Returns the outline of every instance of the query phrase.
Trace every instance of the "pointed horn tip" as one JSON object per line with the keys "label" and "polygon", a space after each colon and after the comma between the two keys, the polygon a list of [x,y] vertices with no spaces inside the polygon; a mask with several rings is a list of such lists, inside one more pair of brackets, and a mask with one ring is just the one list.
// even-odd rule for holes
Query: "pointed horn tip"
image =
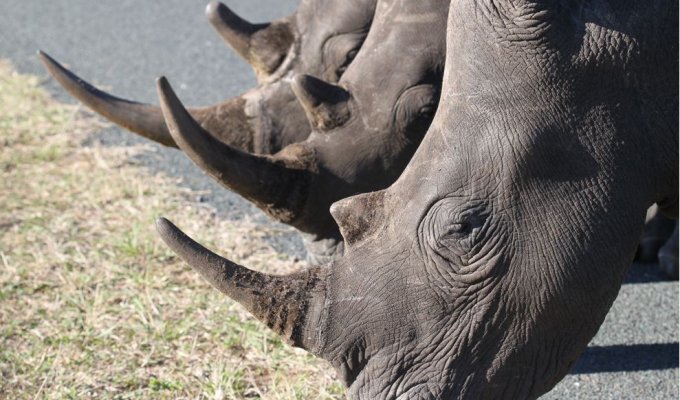
{"label": "pointed horn tip", "polygon": [[156,83],[157,89],[162,90],[168,90],[168,89],[172,90],[168,80],[165,76],[160,76],[156,78]]}
{"label": "pointed horn tip", "polygon": [[161,111],[170,135],[179,148],[186,154],[198,165],[205,169],[202,154],[202,150],[197,150],[197,148],[218,145],[223,150],[227,148],[232,151],[232,148],[214,139],[209,132],[205,131],[196,120],[195,120],[174,91],[166,77],[162,76],[156,80],[158,98],[159,98]]}
{"label": "pointed horn tip", "polygon": [[[157,232],[165,244],[179,256],[186,260],[186,251],[182,251],[187,245],[199,247],[207,251],[206,249],[195,241],[169,220],[163,217],[159,217],[156,221],[156,228]],[[191,262],[187,261],[190,265],[194,266]]]}
{"label": "pointed horn tip", "polygon": [[180,107],[184,108],[174,91],[168,80],[165,76],[161,76],[156,79],[157,96],[158,95],[163,113],[166,117],[166,124],[167,122],[167,116],[173,114],[167,112]]}
{"label": "pointed horn tip", "polygon": [[232,25],[239,22],[247,25],[251,25],[240,17],[226,5],[219,1],[211,1],[206,7],[205,14],[211,24],[216,27],[232,27]]}
{"label": "pointed horn tip", "polygon": [[318,105],[318,101],[313,97],[315,96],[310,96],[310,87],[312,83],[316,78],[309,75],[303,74],[296,74],[292,79],[291,84],[291,88],[293,92],[300,101],[304,104],[308,104],[312,106]]}
{"label": "pointed horn tip", "polygon": [[[37,56],[44,66],[49,74],[63,87],[75,97],[81,101],[87,104],[83,97],[92,96],[100,97],[104,95],[110,97],[107,93],[101,92],[93,86],[75,74],[46,53],[41,50],[37,50]],[[88,93],[86,95],[82,93]]]}
{"label": "pointed horn tip", "polygon": [[171,135],[180,148],[186,152],[187,150],[181,146],[184,140],[180,139],[183,135],[183,132],[191,126],[195,127],[192,129],[200,129],[200,127],[190,114],[177,95],[174,91],[168,80],[164,75],[156,79],[157,92],[160,102],[162,112],[167,126]]}
{"label": "pointed horn tip", "polygon": [[98,90],[93,86],[81,78],[65,67],[49,55],[41,50],[37,50],[37,56],[49,74],[63,87],[76,98],[87,104],[83,97],[92,96],[100,96]]}
{"label": "pointed horn tip", "polygon": [[210,21],[215,21],[219,20],[220,13],[224,10],[227,6],[222,3],[218,1],[211,1],[206,7],[205,14]]}
{"label": "pointed horn tip", "polygon": [[158,217],[155,222],[157,227],[160,229],[162,227],[164,227],[168,225],[172,225],[172,221],[171,223],[167,218],[163,217]]}
{"label": "pointed horn tip", "polygon": [[178,228],[170,221],[164,217],[157,218],[155,223],[156,225],[156,229],[160,236],[165,240],[166,237],[175,236],[177,232],[180,232],[179,228]]}
{"label": "pointed horn tip", "polygon": [[308,74],[297,74],[292,78],[291,85],[294,92],[298,95],[304,93],[308,93],[317,95],[319,91],[325,91],[343,93],[347,93],[347,90],[337,84],[332,83]]}
{"label": "pointed horn tip", "polygon": [[39,59],[49,72],[53,75],[55,70],[62,70],[66,69],[58,63],[58,62],[45,52],[39,49],[36,54]]}
{"label": "pointed horn tip", "polygon": [[200,265],[199,255],[208,256],[215,265],[220,261],[225,261],[234,264],[229,260],[225,259],[212,252],[196,241],[167,219],[163,217],[159,217],[156,221],[156,228],[157,232],[163,241],[169,248],[194,269],[201,270]]}
{"label": "pointed horn tip", "polygon": [[305,88],[309,83],[317,78],[307,74],[297,74],[293,77],[292,82],[293,84],[300,87]]}
{"label": "pointed horn tip", "polygon": [[183,238],[188,237],[176,226],[172,222],[167,219],[163,217],[159,217],[156,221],[156,230],[160,237],[163,242],[172,250],[176,253],[182,258],[182,254],[177,252],[181,249],[180,241],[181,243]]}

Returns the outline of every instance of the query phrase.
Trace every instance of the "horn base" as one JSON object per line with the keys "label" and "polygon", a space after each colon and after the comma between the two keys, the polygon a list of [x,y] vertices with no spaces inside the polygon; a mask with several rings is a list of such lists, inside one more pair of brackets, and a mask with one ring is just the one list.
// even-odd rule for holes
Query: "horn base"
{"label": "horn base", "polygon": [[251,313],[291,345],[312,351],[322,348],[324,331],[320,329],[325,313],[325,303],[326,283],[329,271],[318,267],[285,276],[274,276],[254,271],[232,262],[210,251],[192,239],[165,218],[159,218],[156,223],[157,231],[166,244],[215,288],[242,305]]}

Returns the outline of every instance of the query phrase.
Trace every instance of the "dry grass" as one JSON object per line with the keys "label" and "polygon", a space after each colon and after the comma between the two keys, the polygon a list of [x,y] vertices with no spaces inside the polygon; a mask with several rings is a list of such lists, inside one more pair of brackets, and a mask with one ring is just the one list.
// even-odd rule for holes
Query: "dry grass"
{"label": "dry grass", "polygon": [[101,148],[84,146],[83,141],[104,124],[75,107],[54,102],[39,88],[37,78],[15,74],[7,63],[0,62],[0,398],[245,398],[343,398],[343,389],[333,378],[329,367],[304,352],[288,347],[242,309],[213,290],[175,256],[157,239],[152,221],[159,215],[167,215],[200,241],[231,258],[257,269],[278,273],[302,267],[264,243],[267,228],[247,221],[237,224],[220,221],[211,210],[188,200],[197,197],[166,176],[154,176],[132,162],[132,156],[150,150],[150,146]]}

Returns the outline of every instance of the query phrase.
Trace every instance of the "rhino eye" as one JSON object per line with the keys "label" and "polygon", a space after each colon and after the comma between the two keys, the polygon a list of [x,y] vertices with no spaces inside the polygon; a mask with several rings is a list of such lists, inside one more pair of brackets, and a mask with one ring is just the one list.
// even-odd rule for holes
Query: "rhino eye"
{"label": "rhino eye", "polygon": [[354,49],[347,53],[347,54],[345,59],[341,65],[336,71],[336,76],[339,78],[344,74],[348,67],[354,59],[358,53],[358,49]]}
{"label": "rhino eye", "polygon": [[396,103],[393,117],[395,129],[404,133],[405,137],[415,143],[419,143],[430,124],[437,107],[438,92],[435,86],[428,84],[421,84],[407,89],[401,94]]}
{"label": "rhino eye", "polygon": [[436,106],[432,104],[430,104],[423,106],[419,111],[420,117],[427,117],[431,116],[435,113],[436,109]]}
{"label": "rhino eye", "polygon": [[475,247],[481,240],[487,219],[488,215],[482,206],[474,207],[474,206],[461,211],[460,209],[442,210],[440,216],[442,225],[437,236],[437,244],[440,254],[458,257],[465,257],[473,252]]}
{"label": "rhino eye", "polygon": [[469,223],[465,222],[461,222],[459,223],[454,223],[450,225],[445,233],[445,235],[450,236],[461,236],[469,234],[471,229],[470,230],[471,225]]}
{"label": "rhino eye", "polygon": [[477,233],[483,226],[485,220],[484,215],[470,214],[467,215],[463,215],[456,219],[456,221],[449,223],[443,233],[442,238],[444,240],[449,239],[462,240]]}
{"label": "rhino eye", "polygon": [[328,38],[324,44],[322,50],[323,54],[322,58],[323,70],[324,68],[323,76],[328,80],[334,82],[338,81],[358,54],[358,53],[364,42],[367,32],[366,30],[359,30],[354,32],[344,33],[337,34]]}

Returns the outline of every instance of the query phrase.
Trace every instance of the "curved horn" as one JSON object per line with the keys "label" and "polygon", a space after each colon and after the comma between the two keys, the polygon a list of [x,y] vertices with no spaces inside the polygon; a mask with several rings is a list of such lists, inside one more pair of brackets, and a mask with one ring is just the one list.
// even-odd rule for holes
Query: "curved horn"
{"label": "curved horn", "polygon": [[183,106],[172,89],[166,78],[162,77],[157,80],[157,88],[162,110],[171,135],[180,148],[201,168],[224,186],[243,196],[274,217],[282,221],[290,223],[298,216],[304,205],[311,176],[308,164],[298,159],[289,160],[275,157],[248,154],[217,141],[195,121]]}
{"label": "curved horn", "polygon": [[[248,269],[219,256],[197,243],[165,218],[159,218],[156,223],[157,229],[163,241],[186,262],[201,274],[204,279],[221,292],[241,304],[251,313],[275,332],[285,338],[289,344],[311,350],[316,347],[316,330],[313,325],[316,324],[325,293],[325,273],[319,267],[285,276],[273,276]],[[317,318],[308,318],[316,314]]]}
{"label": "curved horn", "polygon": [[292,89],[303,108],[313,128],[318,130],[327,131],[342,125],[349,117],[349,109],[347,105],[350,94],[346,90],[339,86],[327,82],[309,75],[300,74],[294,77],[291,85]]}
{"label": "curved horn", "polygon": [[293,41],[293,35],[288,22],[277,22],[266,24],[253,24],[243,19],[221,2],[213,1],[206,8],[206,14],[211,24],[225,42],[233,48],[239,55],[256,68],[270,74],[280,65]]}
{"label": "curved horn", "polygon": [[245,59],[249,61],[250,55],[250,41],[253,34],[264,27],[264,25],[255,25],[243,19],[222,3],[217,1],[212,1],[206,8],[206,16],[213,27],[227,44],[231,46],[235,51]]}
{"label": "curved horn", "polygon": [[166,128],[162,113],[158,107],[126,100],[111,95],[99,90],[64,67],[44,52],[38,50],[38,57],[52,77],[58,81],[70,94],[95,111],[113,122],[144,137],[170,147],[177,147]]}
{"label": "curved horn", "polygon": [[[73,96],[96,112],[117,124],[148,139],[152,140],[169,147],[178,147],[167,128],[162,112],[159,107],[118,98],[96,88],[64,67],[46,53],[39,51],[38,56],[50,74]],[[212,133],[222,142],[237,146],[242,150],[252,151],[254,146],[254,135],[248,122],[248,118],[245,114],[245,100],[240,96],[212,106],[191,109],[190,113],[198,120],[200,124]]]}

